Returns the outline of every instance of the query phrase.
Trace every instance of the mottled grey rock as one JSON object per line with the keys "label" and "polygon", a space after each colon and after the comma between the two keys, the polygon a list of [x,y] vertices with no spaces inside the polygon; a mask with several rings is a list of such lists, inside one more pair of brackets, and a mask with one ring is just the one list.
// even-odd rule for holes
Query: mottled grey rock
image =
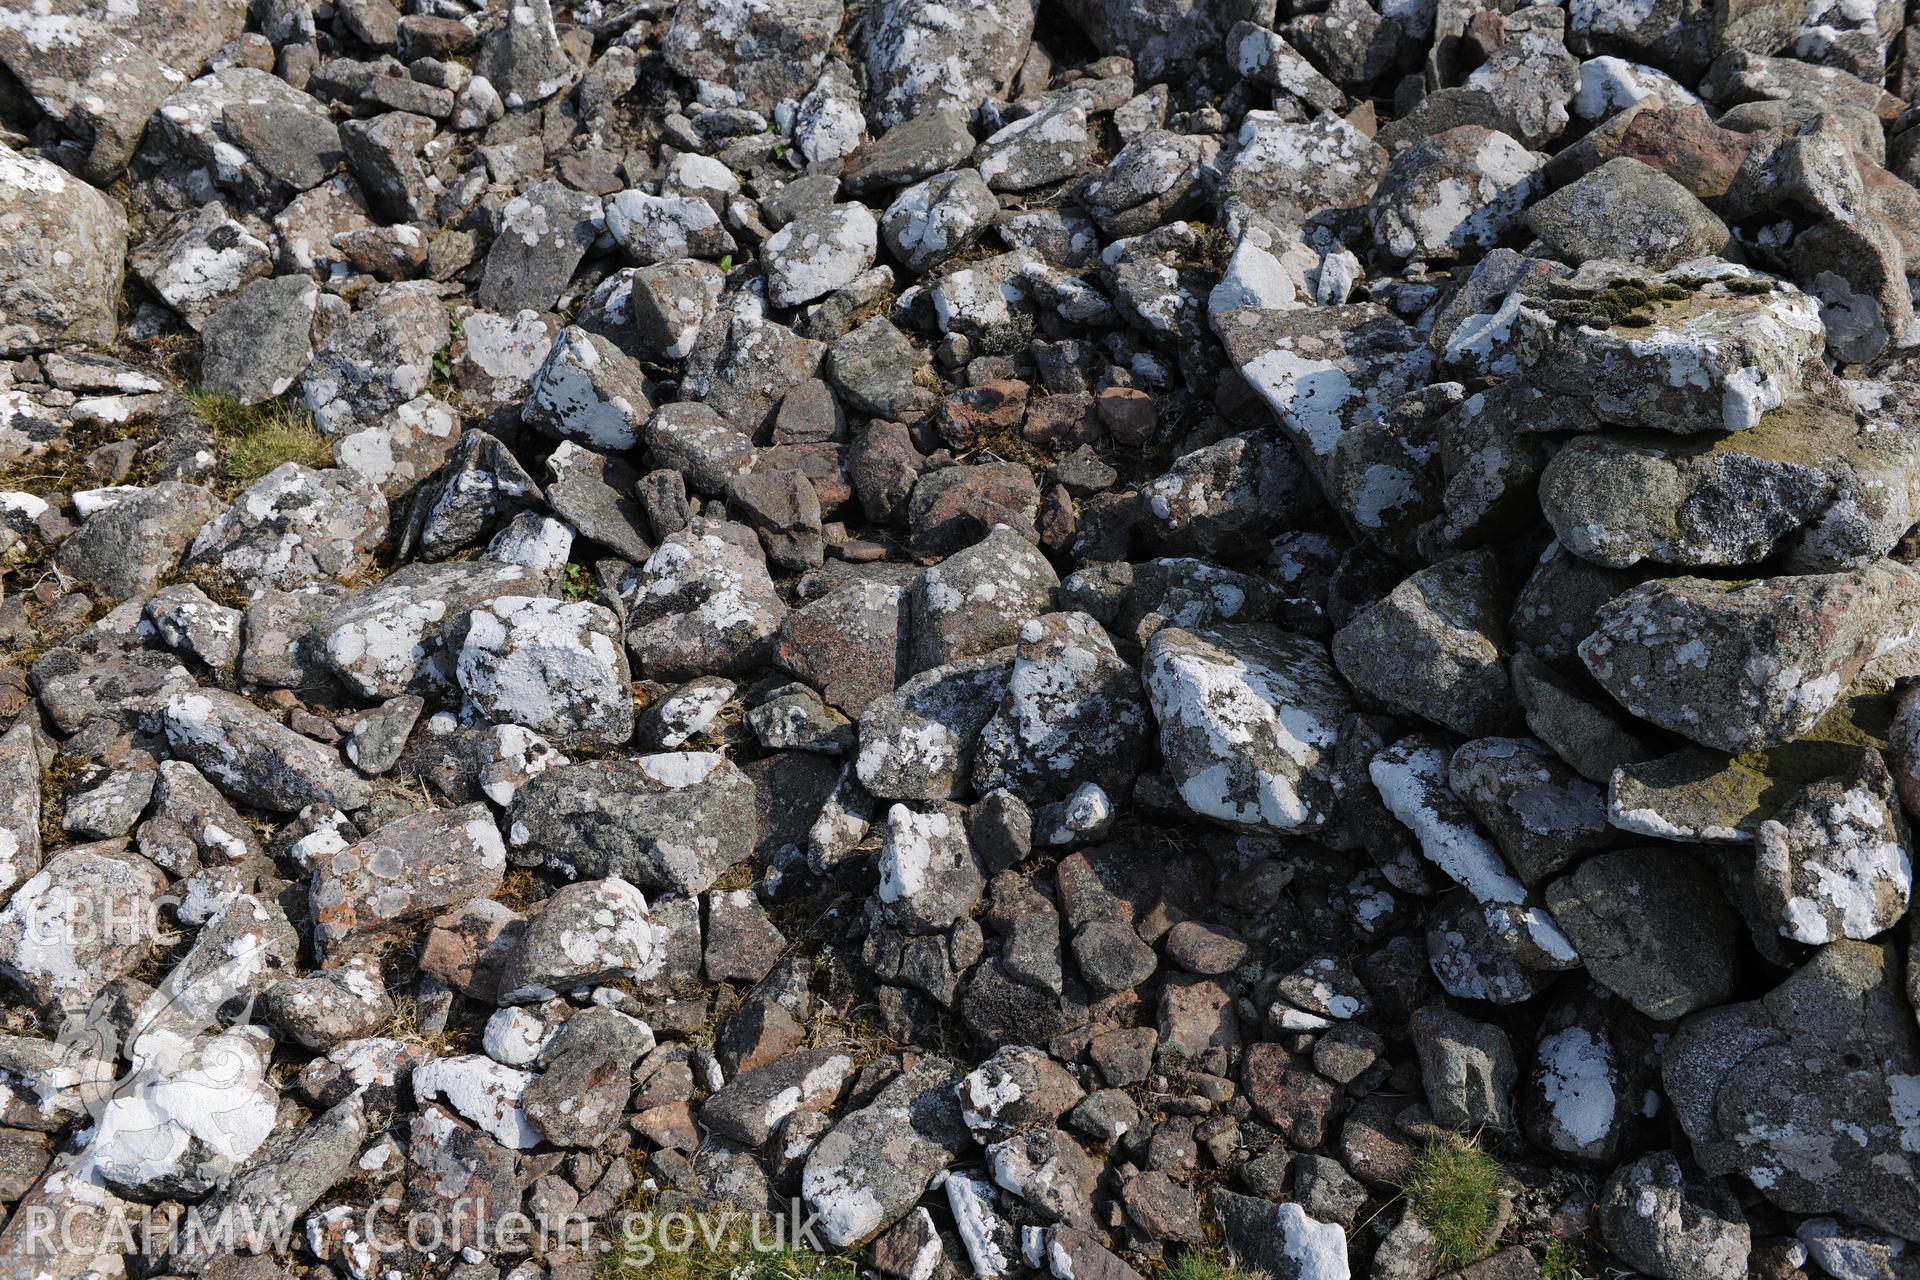
{"label": "mottled grey rock", "polygon": [[[570,281],[576,267],[597,236],[602,213],[599,200],[551,180],[538,183],[506,204],[486,259],[482,279],[474,298],[482,308],[511,314],[525,308],[543,311],[552,309]],[[536,0],[538,7],[524,6],[526,11],[544,15],[547,0]],[[520,27],[520,9],[509,20],[509,29]]]}
{"label": "mottled grey rock", "polygon": [[211,313],[201,329],[202,352],[201,382],[208,390],[246,404],[255,404],[282,395],[306,368],[313,355],[311,332],[318,292],[316,284],[302,273],[254,281],[224,300]]}
{"label": "mottled grey rock", "polygon": [[731,0],[698,0],[681,8],[677,7],[662,41],[662,53],[671,69],[691,79],[716,82],[738,92],[744,107],[767,114],[782,100],[798,100],[816,82],[843,21],[842,0],[811,0],[765,10]]}
{"label": "mottled grey rock", "polygon": [[1566,877],[1548,884],[1545,893],[1555,918],[1573,940],[1593,978],[1651,1017],[1667,1021],[1724,1000],[1732,991],[1738,922],[1710,871],[1686,850],[1649,848],[1597,854]]}
{"label": "mottled grey rock", "polygon": [[846,1248],[869,1240],[910,1211],[929,1179],[953,1163],[968,1139],[953,1090],[960,1073],[950,1062],[928,1055],[901,1073],[865,1106],[846,1115],[822,1137],[805,1162],[801,1194],[816,1217],[822,1237],[833,1247]]}
{"label": "mottled grey rock", "polygon": [[372,795],[369,786],[342,762],[336,751],[290,729],[238,695],[212,689],[172,694],[164,704],[163,727],[169,745],[177,756],[192,764],[238,803],[285,813],[293,813],[312,803],[323,802],[347,811],[362,807]]}
{"label": "mottled grey rock", "polygon": [[1871,658],[1909,640],[1920,628],[1920,577],[1901,565],[1885,561],[1855,572],[1763,579],[1739,585],[1689,577],[1661,580],[1635,587],[1600,609],[1593,634],[1579,648],[1589,671],[1628,711],[1710,747],[1736,752],[1777,745],[1808,732]]}
{"label": "mottled grey rock", "polygon": [[143,597],[159,585],[161,578],[176,567],[184,550],[219,508],[213,493],[199,485],[166,481],[119,495],[111,504],[95,512],[61,544],[54,560],[62,573],[116,601]]}
{"label": "mottled grey rock", "polygon": [[1519,1072],[1506,1034],[1491,1024],[1478,1023],[1436,1004],[1415,1011],[1408,1028],[1420,1061],[1426,1096],[1435,1122],[1449,1128],[1473,1132],[1485,1127],[1504,1132],[1515,1128],[1511,1099]]}
{"label": "mottled grey rock", "polygon": [[283,463],[243,490],[232,504],[200,529],[189,551],[187,565],[215,565],[249,589],[267,587],[288,591],[359,576],[371,567],[373,555],[387,532],[387,504],[377,489],[351,470],[332,468],[318,471],[296,462]]}
{"label": "mottled grey rock", "polygon": [[1493,556],[1483,551],[1460,555],[1408,576],[1384,598],[1364,610],[1332,637],[1332,653],[1336,664],[1359,693],[1397,712],[1419,715],[1466,735],[1495,733],[1512,723],[1514,710],[1504,655],[1506,602]]}
{"label": "mottled grey rock", "polygon": [[1167,626],[1154,633],[1143,660],[1144,680],[1159,729],[1160,751],[1182,801],[1197,814],[1231,825],[1281,833],[1313,831],[1332,819],[1334,803],[1332,750],[1352,705],[1320,643],[1263,624],[1245,624],[1193,632]]}
{"label": "mottled grey rock", "polygon": [[710,525],[670,535],[633,576],[626,618],[626,641],[643,677],[669,681],[707,674],[729,676],[747,674],[769,657],[773,637],[787,610],[774,588],[753,532],[739,525]]}
{"label": "mottled grey rock", "polygon": [[[54,853],[41,869],[19,886],[0,915],[0,975],[4,975],[34,1006],[85,1010],[108,983],[136,969],[156,944],[157,900],[166,888],[166,877],[153,865],[113,844],[72,846]],[[60,938],[61,946],[48,946],[49,937]]]}
{"label": "mottled grey rock", "polygon": [[1645,1274],[1665,1280],[1736,1280],[1747,1273],[1751,1232],[1737,1198],[1726,1185],[1688,1172],[1671,1152],[1654,1152],[1616,1170],[1602,1191],[1599,1226],[1608,1248]]}
{"label": "mottled grey rock", "polygon": [[517,860],[540,862],[575,877],[617,877],[645,888],[703,893],[727,868],[751,855],[756,835],[753,785],[744,774],[718,754],[684,753],[582,763],[547,769],[524,782],[515,794],[508,832]]}
{"label": "mottled grey rock", "polygon": [[865,45],[868,115],[877,126],[890,128],[934,110],[952,109],[965,119],[987,99],[1005,96],[1025,58],[1034,23],[1034,7],[1029,0],[992,0],[958,14],[933,0],[883,0],[868,17]]}
{"label": "mottled grey rock", "polygon": [[603,606],[585,600],[567,603],[546,597],[498,596],[468,613],[455,670],[468,704],[487,722],[517,724],[560,743],[587,742],[620,745],[633,733],[634,712],[628,664],[618,618]]}
{"label": "mottled grey rock", "polygon": [[1595,259],[1629,262],[1659,272],[1696,257],[1719,255],[1730,239],[1725,224],[1677,181],[1639,161],[1622,155],[1534,204],[1527,211],[1527,224],[1557,255],[1576,266]]}
{"label": "mottled grey rock", "polygon": [[501,596],[527,595],[540,589],[539,576],[521,566],[476,560],[435,565],[411,563],[380,582],[354,594],[323,615],[308,641],[312,660],[348,688],[367,700],[381,700],[422,688],[446,687],[453,681],[453,653],[446,648],[454,628],[472,608]]}
{"label": "mottled grey rock", "polygon": [[472,899],[490,896],[502,883],[506,865],[505,847],[491,814],[484,804],[471,804],[453,810],[424,810],[382,825],[359,842],[319,858],[308,891],[318,950],[329,963],[378,945],[399,926],[425,919]]}
{"label": "mottled grey rock", "polygon": [[1448,259],[1477,256],[1521,221],[1527,204],[1539,190],[1541,157],[1505,134],[1476,125],[1466,125],[1429,136],[1402,151],[1388,163],[1368,209],[1376,248],[1397,259]]}

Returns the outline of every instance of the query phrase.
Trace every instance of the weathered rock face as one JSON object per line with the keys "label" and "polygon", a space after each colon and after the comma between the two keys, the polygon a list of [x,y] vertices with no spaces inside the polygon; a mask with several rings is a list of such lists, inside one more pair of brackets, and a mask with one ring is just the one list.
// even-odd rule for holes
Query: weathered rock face
{"label": "weathered rock face", "polygon": [[1734,752],[1777,745],[1806,733],[1834,704],[1848,684],[1873,659],[1910,642],[1920,630],[1920,577],[1902,565],[1884,562],[1856,572],[1762,579],[1742,586],[1689,577],[1649,582],[1622,594],[1599,611],[1595,629],[1579,648],[1588,670],[1629,711],[1711,748]]}
{"label": "weathered rock face", "polygon": [[127,218],[117,204],[86,184],[39,157],[0,148],[0,258],[0,348],[16,355],[74,342],[104,345],[112,342],[120,296],[120,279],[127,246]]}
{"label": "weathered rock face", "polygon": [[[1664,1058],[1663,1078],[1699,1164],[1709,1175],[1741,1174],[1772,1202],[1793,1213],[1841,1213],[1873,1227],[1911,1237],[1920,1226],[1920,1198],[1909,1165],[1915,1130],[1911,1083],[1920,1072],[1920,1040],[1898,971],[1886,947],[1842,941],[1818,951],[1808,964],[1760,1000],[1701,1012],[1681,1025]],[[1844,1046],[1846,1071],[1832,1071],[1827,1064],[1836,1046]],[[1865,1142],[1842,1135],[1858,1125]]]}

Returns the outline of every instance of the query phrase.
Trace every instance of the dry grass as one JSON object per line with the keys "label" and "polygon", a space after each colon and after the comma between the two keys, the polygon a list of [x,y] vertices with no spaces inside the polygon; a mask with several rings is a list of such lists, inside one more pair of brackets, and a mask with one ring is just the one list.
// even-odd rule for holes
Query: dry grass
{"label": "dry grass", "polygon": [[333,465],[333,444],[314,424],[310,414],[290,396],[249,406],[195,386],[188,389],[186,394],[196,416],[208,425],[215,436],[224,479],[236,486],[246,486],[288,461],[318,469]]}

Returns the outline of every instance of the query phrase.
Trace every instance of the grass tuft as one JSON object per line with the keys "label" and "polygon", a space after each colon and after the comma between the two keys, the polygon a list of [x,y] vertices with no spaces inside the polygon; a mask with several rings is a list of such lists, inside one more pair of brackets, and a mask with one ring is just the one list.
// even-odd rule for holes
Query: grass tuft
{"label": "grass tuft", "polygon": [[187,397],[196,416],[207,424],[215,436],[224,477],[237,486],[248,485],[286,462],[297,462],[317,469],[333,465],[333,443],[315,427],[311,415],[290,396],[250,406],[196,386],[187,389]]}
{"label": "grass tuft", "polygon": [[1408,1180],[1402,1189],[1412,1212],[1437,1238],[1445,1270],[1455,1270],[1484,1257],[1491,1247],[1490,1235],[1499,1211],[1499,1193],[1506,1175],[1498,1160],[1455,1134],[1430,1141],[1415,1160]]}
{"label": "grass tuft", "polygon": [[1191,1247],[1181,1251],[1160,1271],[1160,1280],[1252,1280],[1256,1277],[1263,1277],[1265,1273],[1241,1269],[1223,1250]]}
{"label": "grass tuft", "polygon": [[1556,1238],[1548,1243],[1539,1260],[1539,1266],[1543,1280],[1587,1280],[1582,1252],[1578,1247],[1564,1239]]}
{"label": "grass tuft", "polygon": [[678,1206],[678,1213],[643,1192],[631,1205],[630,1227],[616,1237],[613,1248],[598,1268],[596,1280],[860,1280],[857,1262],[850,1254],[826,1253],[790,1243],[771,1217],[760,1215],[760,1230],[755,1230],[755,1216],[739,1209],[717,1205],[702,1208],[690,1203]]}

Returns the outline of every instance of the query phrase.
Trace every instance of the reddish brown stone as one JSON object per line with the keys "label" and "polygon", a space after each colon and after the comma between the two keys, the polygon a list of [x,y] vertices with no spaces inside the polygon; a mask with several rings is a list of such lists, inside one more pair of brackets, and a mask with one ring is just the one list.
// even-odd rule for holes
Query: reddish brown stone
{"label": "reddish brown stone", "polygon": [[1708,200],[1725,194],[1754,142],[1753,136],[1717,127],[1702,107],[1696,105],[1682,108],[1652,108],[1636,113],[1620,140],[1618,154],[1638,160],[1670,176],[1697,197]]}
{"label": "reddish brown stone", "polygon": [[1076,530],[1077,521],[1072,498],[1063,485],[1054,484],[1043,494],[1039,519],[1040,545],[1051,554],[1066,554]]}
{"label": "reddish brown stone", "polygon": [[1031,443],[1062,448],[1070,448],[1094,442],[1100,436],[1100,423],[1092,397],[1083,393],[1065,393],[1039,398],[1030,404],[1021,435]]}
{"label": "reddish brown stone", "polygon": [[1126,446],[1136,446],[1143,443],[1152,436],[1157,425],[1157,416],[1152,397],[1139,389],[1114,387],[1104,390],[1097,399],[1097,407],[1100,419],[1115,442]]}
{"label": "reddish brown stone", "polygon": [[1013,379],[996,379],[955,392],[940,403],[934,416],[935,425],[942,439],[951,447],[957,449],[972,448],[990,437],[1017,429],[1026,413],[1029,389],[1026,383]]}
{"label": "reddish brown stone", "polygon": [[1336,1088],[1317,1074],[1305,1059],[1297,1059],[1278,1044],[1262,1043],[1248,1047],[1241,1076],[1249,1100],[1257,1112],[1281,1131],[1291,1146],[1301,1150],[1316,1150],[1327,1140],[1338,1103]]}

